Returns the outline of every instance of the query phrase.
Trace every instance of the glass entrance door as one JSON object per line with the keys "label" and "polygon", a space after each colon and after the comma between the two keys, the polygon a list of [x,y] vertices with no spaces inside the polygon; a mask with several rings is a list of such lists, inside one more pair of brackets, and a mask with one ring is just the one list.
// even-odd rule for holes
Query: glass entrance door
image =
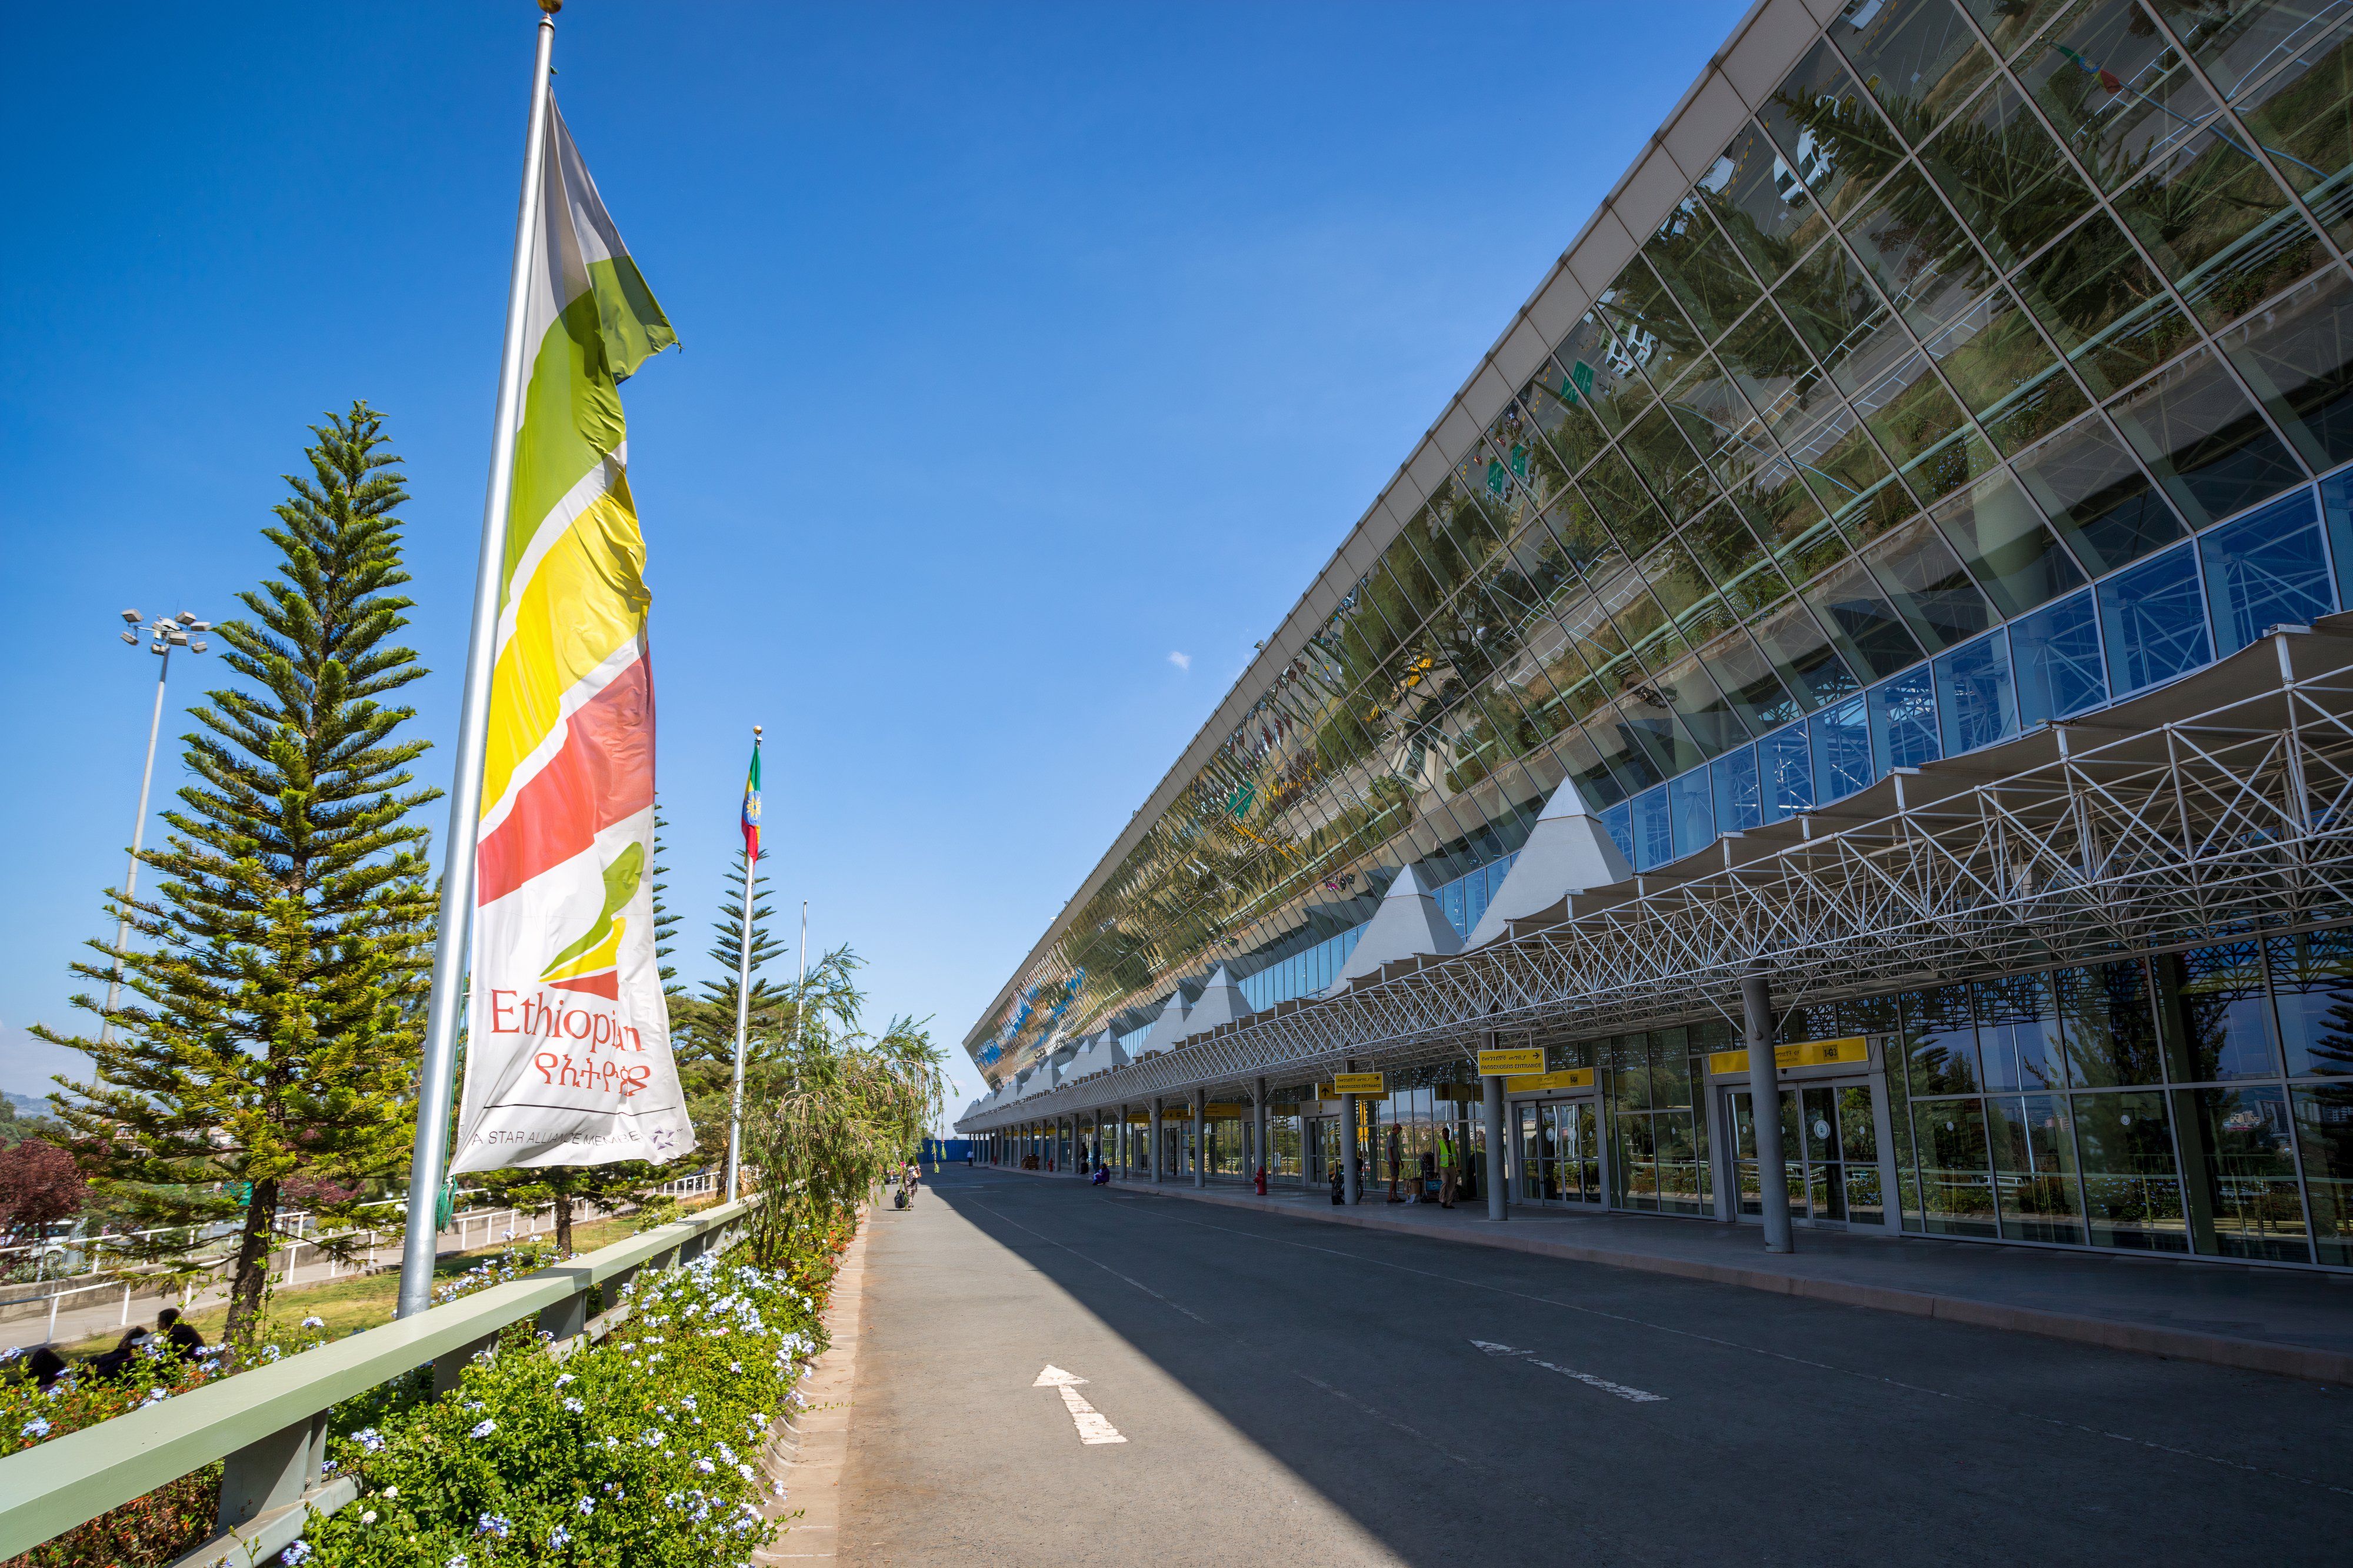
{"label": "glass entrance door", "polygon": [[[1779,1095],[1784,1173],[1791,1217],[1820,1225],[1883,1226],[1886,1217],[1871,1083],[1865,1079],[1784,1086]],[[1727,1087],[1724,1091],[1735,1154],[1740,1216],[1746,1219],[1762,1216],[1752,1099],[1746,1088]]]}
{"label": "glass entrance door", "polygon": [[1515,1110],[1521,1201],[1601,1203],[1601,1174],[1594,1100],[1587,1099],[1518,1103]]}
{"label": "glass entrance door", "polygon": [[1333,1117],[1311,1117],[1303,1120],[1303,1152],[1305,1163],[1305,1181],[1312,1185],[1328,1184],[1331,1171],[1339,1163],[1339,1121]]}

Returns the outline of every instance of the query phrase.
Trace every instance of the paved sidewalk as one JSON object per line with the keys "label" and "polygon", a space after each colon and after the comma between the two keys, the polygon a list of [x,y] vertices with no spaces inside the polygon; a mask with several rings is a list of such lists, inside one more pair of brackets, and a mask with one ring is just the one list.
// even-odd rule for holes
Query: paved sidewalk
{"label": "paved sidewalk", "polygon": [[828,1350],[809,1365],[798,1387],[808,1404],[775,1424],[765,1466],[772,1490],[762,1510],[767,1519],[789,1521],[774,1546],[753,1552],[753,1562],[763,1564],[834,1560],[839,1550],[841,1478],[849,1449],[852,1402],[864,1312],[865,1261],[871,1214],[862,1219],[838,1270],[824,1318],[830,1342]]}
{"label": "paved sidewalk", "polygon": [[[1114,1180],[1113,1192],[1186,1200],[1639,1270],[2330,1383],[2353,1384],[2353,1277],[2116,1253],[2068,1252],[1909,1237],[1891,1238],[1799,1228],[1793,1255],[1767,1254],[1756,1226],[1628,1214],[1584,1214],[1515,1206],[1502,1226],[1487,1220],[1484,1204],[1464,1203],[1451,1212],[1423,1205],[1388,1205],[1377,1196],[1353,1208],[1333,1206],[1324,1192],[1278,1191],[1261,1198],[1245,1188]],[[1077,1176],[990,1169],[1075,1183]]]}

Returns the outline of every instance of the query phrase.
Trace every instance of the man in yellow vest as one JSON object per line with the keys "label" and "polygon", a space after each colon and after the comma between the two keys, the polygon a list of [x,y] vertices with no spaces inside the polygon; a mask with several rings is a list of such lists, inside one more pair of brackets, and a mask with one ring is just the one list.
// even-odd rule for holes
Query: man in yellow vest
{"label": "man in yellow vest", "polygon": [[1451,1130],[1441,1126],[1438,1133],[1439,1153],[1441,1184],[1440,1207],[1451,1210],[1454,1205],[1459,1178],[1459,1155],[1454,1137]]}

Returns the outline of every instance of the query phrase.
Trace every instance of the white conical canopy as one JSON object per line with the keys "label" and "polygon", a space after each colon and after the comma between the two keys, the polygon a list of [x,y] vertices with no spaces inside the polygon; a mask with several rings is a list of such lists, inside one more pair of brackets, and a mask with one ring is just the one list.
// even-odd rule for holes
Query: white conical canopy
{"label": "white conical canopy", "polygon": [[1409,957],[1451,954],[1464,944],[1425,887],[1418,867],[1409,865],[1398,876],[1362,933],[1331,990],[1337,991],[1367,975],[1384,964]]}
{"label": "white conical canopy", "polygon": [[1617,844],[1585,805],[1572,780],[1564,780],[1553,793],[1504,880],[1463,945],[1476,948],[1503,935],[1506,921],[1527,918],[1558,902],[1565,895],[1620,881],[1634,874]]}
{"label": "white conical canopy", "polygon": [[1184,1032],[1187,1037],[1198,1036],[1249,1015],[1250,1009],[1238,984],[1231,976],[1229,967],[1221,963],[1212,973],[1202,994],[1194,1004],[1187,1018]]}
{"label": "white conical canopy", "polygon": [[1176,989],[1147,1033],[1138,1050],[1138,1055],[1148,1055],[1169,1049],[1187,1032],[1185,1026],[1188,1009],[1180,986]]}

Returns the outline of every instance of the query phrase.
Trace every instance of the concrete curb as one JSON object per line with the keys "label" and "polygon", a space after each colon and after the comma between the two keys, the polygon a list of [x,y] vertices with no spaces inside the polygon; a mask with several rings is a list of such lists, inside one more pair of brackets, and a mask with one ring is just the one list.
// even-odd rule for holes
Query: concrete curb
{"label": "concrete curb", "polygon": [[1218,1191],[1115,1182],[1111,1189],[1131,1194],[1177,1199],[1458,1244],[1624,1268],[2097,1346],[2337,1384],[2353,1384],[2353,1354],[2270,1342],[2255,1341],[1943,1294],[1804,1277],[1774,1271],[1548,1240],[1499,1227],[1492,1231],[1444,1231],[1394,1220],[1385,1215],[1302,1206],[1293,1202]]}
{"label": "concrete curb", "polygon": [[841,1478],[848,1456],[852,1399],[862,1321],[862,1296],[869,1215],[861,1211],[859,1226],[836,1276],[823,1319],[830,1337],[829,1348],[807,1368],[798,1387],[809,1403],[795,1415],[779,1418],[763,1467],[772,1485],[786,1487],[789,1495],[780,1502],[773,1494],[765,1501],[763,1514],[775,1521],[797,1513],[774,1545],[753,1552],[752,1562],[764,1564],[834,1560],[838,1553]]}

